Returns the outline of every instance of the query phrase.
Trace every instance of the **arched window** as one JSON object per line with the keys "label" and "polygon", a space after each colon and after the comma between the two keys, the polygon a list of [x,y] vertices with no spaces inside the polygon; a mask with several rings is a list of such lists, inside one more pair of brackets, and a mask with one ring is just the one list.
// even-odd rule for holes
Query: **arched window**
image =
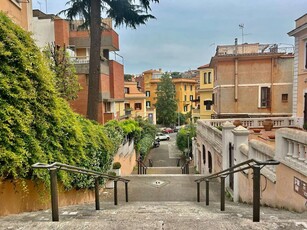
{"label": "arched window", "polygon": [[209,173],[212,173],[212,156],[210,152],[208,150],[208,169]]}
{"label": "arched window", "polygon": [[203,161],[203,163],[206,164],[206,150],[205,145],[202,145]]}

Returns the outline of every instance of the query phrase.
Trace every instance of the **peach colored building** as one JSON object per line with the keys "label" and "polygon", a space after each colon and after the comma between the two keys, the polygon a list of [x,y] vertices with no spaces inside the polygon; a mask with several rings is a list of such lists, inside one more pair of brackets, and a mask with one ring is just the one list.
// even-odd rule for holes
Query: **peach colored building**
{"label": "peach colored building", "polygon": [[292,114],[293,72],[293,54],[279,50],[276,44],[272,45],[255,43],[251,44],[219,46],[217,47],[215,56],[211,58],[210,67],[214,69],[214,86],[213,90],[214,98],[214,103],[213,107],[214,113],[216,118],[231,117],[252,117],[275,116],[291,116]]}
{"label": "peach colored building", "polygon": [[22,27],[24,30],[29,31],[31,30],[32,9],[32,0],[26,0],[22,1],[16,0],[1,0],[0,8],[0,12],[1,11],[5,13],[11,18],[13,22]]}
{"label": "peach colored building", "polygon": [[307,123],[307,13],[296,20],[295,28],[287,34],[295,38],[295,46],[294,67],[293,93],[293,113],[297,118],[301,118],[301,124]]}
{"label": "peach colored building", "polygon": [[[48,15],[36,10],[34,13],[34,18],[39,26],[36,27],[34,31],[34,36],[41,47],[53,40],[56,44],[62,47],[64,46],[71,50],[72,60],[74,63],[82,89],[78,95],[78,99],[70,102],[72,108],[76,112],[86,116],[87,112],[88,88],[89,66],[90,41],[89,32],[88,30],[83,30],[78,27],[81,23],[81,21],[69,21],[58,17],[54,15]],[[119,120],[121,119],[125,119],[124,94],[124,68],[122,62],[122,58],[114,52],[119,50],[119,42],[118,35],[112,28],[112,19],[103,19],[102,21],[108,29],[101,32],[102,39],[101,52],[100,94],[98,122],[103,123],[113,119]],[[46,33],[51,35],[49,36],[41,35]],[[112,58],[111,55],[115,55],[116,59]]]}

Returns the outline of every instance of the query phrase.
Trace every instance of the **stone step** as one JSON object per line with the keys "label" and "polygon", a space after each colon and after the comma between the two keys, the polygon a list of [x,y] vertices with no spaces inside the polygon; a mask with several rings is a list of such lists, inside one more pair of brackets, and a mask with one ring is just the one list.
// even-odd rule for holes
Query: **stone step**
{"label": "stone step", "polygon": [[261,222],[252,222],[252,209],[250,205],[231,203],[227,202],[225,212],[219,211],[219,203],[215,202],[211,202],[210,206],[205,206],[204,203],[188,202],[135,202],[123,203],[116,206],[109,202],[101,202],[101,210],[96,211],[93,203],[85,205],[71,206],[60,208],[60,222],[51,222],[51,210],[37,212],[27,213],[0,218],[0,229],[73,229],[78,230],[89,229],[93,230],[100,229],[122,229],[126,230],[143,229],[172,229],[181,230],[192,229],[225,230],[225,229],[234,230],[249,229],[266,230],[278,229],[291,230],[295,229],[300,230],[306,229],[307,222],[306,215],[288,212],[288,211],[261,207]]}

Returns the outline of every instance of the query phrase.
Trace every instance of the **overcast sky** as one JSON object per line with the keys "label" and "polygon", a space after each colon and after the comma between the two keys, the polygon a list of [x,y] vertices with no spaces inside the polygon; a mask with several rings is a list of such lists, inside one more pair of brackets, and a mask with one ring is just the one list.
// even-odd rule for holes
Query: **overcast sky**
{"label": "overcast sky", "polygon": [[[196,69],[200,66],[208,63],[214,54],[217,45],[225,45],[234,44],[234,39],[238,37],[238,42],[242,43],[242,31],[239,27],[239,24],[244,24],[244,42],[251,43],[280,43],[293,45],[294,41],[293,37],[289,37],[287,33],[295,28],[295,20],[301,16],[307,13],[307,0],[188,0],[160,0],[160,4],[152,4],[152,13],[156,18],[141,26],[135,30],[123,27],[115,29],[119,35],[120,43],[120,49],[119,54],[124,57],[125,73],[137,74],[149,69],[157,69],[161,68],[165,71],[177,71],[181,72],[191,69]],[[46,13],[46,1],[47,3],[47,13],[57,13],[61,10],[68,7],[64,5],[68,0],[33,0],[33,9],[40,9]]]}

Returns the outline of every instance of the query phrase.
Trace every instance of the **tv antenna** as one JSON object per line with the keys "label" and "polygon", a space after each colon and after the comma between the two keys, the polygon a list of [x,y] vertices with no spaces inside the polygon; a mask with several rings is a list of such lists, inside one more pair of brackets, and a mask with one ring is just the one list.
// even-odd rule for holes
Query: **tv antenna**
{"label": "tv antenna", "polygon": [[244,44],[244,24],[242,23],[238,25],[240,26],[239,27],[242,31],[242,44]]}
{"label": "tv antenna", "polygon": [[46,10],[46,15],[47,13],[47,0],[45,0]]}

